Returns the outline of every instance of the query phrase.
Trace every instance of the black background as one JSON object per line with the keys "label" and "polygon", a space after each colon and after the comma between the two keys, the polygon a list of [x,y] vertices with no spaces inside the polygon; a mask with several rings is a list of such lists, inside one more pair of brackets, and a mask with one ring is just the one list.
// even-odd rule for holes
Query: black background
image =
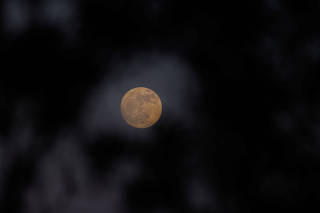
{"label": "black background", "polygon": [[[81,191],[76,183],[77,174],[61,164],[62,185],[63,202],[45,202],[38,196],[34,204],[28,200],[28,191],[34,187],[41,191],[38,173],[41,163],[57,145],[62,130],[75,136],[75,145],[84,158],[76,164],[85,164],[89,169],[87,181],[102,187],[117,168],[117,159],[138,159],[143,168],[136,177],[123,186],[120,203],[126,210],[112,210],[112,212],[213,212],[221,213],[234,212],[268,212],[277,210],[316,211],[319,203],[320,157],[319,124],[320,114],[319,66],[320,52],[320,1],[285,1],[275,0],[253,1],[213,1],[209,4],[198,0],[193,2],[161,0],[111,1],[84,0],[72,2],[77,14],[75,21],[65,28],[41,20],[40,14],[42,1],[24,1],[30,13],[28,25],[15,32],[8,20],[7,1],[0,3],[2,23],[0,37],[1,62],[0,75],[0,144],[1,148],[0,211],[5,213],[26,212],[111,212],[104,204],[113,201],[112,195],[108,195],[108,187],[100,205],[90,201],[81,211],[69,206]],[[102,134],[89,138],[77,125],[81,116],[81,109],[90,91],[105,74],[113,71],[109,69],[99,70],[101,60],[97,60],[103,53],[106,64],[112,63],[115,54],[120,51],[124,56],[137,50],[155,49],[178,56],[188,63],[199,81],[201,92],[194,100],[194,113],[202,115],[193,129],[187,129],[163,116],[154,128],[150,143],[139,143],[139,138],[129,142],[117,134]],[[33,128],[31,136],[23,133],[23,128]],[[43,192],[42,197],[50,196],[51,190]],[[49,177],[54,180],[57,174],[53,172]],[[86,192],[84,198],[82,202],[86,204]],[[37,206],[34,210],[29,205]],[[92,188],[93,195],[96,189]]]}

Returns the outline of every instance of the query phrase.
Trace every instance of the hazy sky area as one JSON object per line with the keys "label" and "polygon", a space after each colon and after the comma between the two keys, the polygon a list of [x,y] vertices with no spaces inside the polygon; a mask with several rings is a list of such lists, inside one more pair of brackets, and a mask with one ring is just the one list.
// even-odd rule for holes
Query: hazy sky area
{"label": "hazy sky area", "polygon": [[[315,212],[319,209],[320,147],[320,88],[319,84],[320,32],[318,24],[320,5],[318,1],[301,2],[276,0],[221,2],[202,3],[167,0],[108,1],[90,0],[5,0],[0,2],[0,54],[2,59],[0,75],[0,212],[9,213],[176,213],[225,213],[285,211]],[[151,128],[137,129],[130,126],[122,119],[120,109],[121,98],[129,89],[141,86],[153,89],[161,98],[163,110],[160,120]]]}
{"label": "hazy sky area", "polygon": [[139,52],[135,51],[126,58],[115,58],[114,61],[108,68],[104,66],[100,69],[112,69],[110,75],[103,76],[97,87],[92,90],[89,96],[87,105],[82,112],[84,113],[82,122],[83,128],[90,132],[89,134],[116,134],[125,137],[147,137],[152,131],[152,129],[141,130],[141,134],[129,126],[122,120],[119,108],[122,97],[128,90],[142,85],[153,90],[160,96],[163,106],[163,113],[162,118],[164,122],[178,123],[181,127],[188,128],[196,128],[196,118],[200,119],[200,112],[197,113],[195,109],[199,98],[200,86],[196,76],[187,64],[177,57],[155,51],[143,52]]}

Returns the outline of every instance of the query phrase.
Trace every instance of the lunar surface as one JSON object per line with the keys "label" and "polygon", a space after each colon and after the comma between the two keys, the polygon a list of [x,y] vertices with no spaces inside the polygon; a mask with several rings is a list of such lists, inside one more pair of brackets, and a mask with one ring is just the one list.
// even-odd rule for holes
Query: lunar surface
{"label": "lunar surface", "polygon": [[139,87],[129,90],[123,97],[121,103],[121,112],[124,119],[128,124],[136,128],[147,128],[155,124],[159,119],[161,115],[162,111],[162,105],[161,101],[159,97],[155,92],[150,89],[143,87]]}

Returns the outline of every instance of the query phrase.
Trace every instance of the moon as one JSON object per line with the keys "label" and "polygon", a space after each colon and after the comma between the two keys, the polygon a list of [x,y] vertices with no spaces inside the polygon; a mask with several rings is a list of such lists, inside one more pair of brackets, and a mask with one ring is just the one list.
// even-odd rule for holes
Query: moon
{"label": "moon", "polygon": [[150,89],[143,87],[137,87],[128,91],[122,98],[120,107],[122,116],[125,121],[131,126],[137,128],[146,128],[150,127],[156,123],[159,119],[161,115],[162,111],[162,105],[161,100],[155,92]]}

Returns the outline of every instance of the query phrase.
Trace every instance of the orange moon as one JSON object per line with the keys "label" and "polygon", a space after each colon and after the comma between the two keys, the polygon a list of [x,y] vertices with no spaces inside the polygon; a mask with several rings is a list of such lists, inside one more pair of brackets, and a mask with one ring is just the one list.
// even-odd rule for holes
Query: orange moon
{"label": "orange moon", "polygon": [[146,128],[150,127],[156,123],[159,119],[161,115],[162,111],[162,105],[161,100],[155,92],[150,89],[143,87],[137,87],[128,91],[122,98],[120,107],[122,116],[125,121],[131,126],[137,128]]}

